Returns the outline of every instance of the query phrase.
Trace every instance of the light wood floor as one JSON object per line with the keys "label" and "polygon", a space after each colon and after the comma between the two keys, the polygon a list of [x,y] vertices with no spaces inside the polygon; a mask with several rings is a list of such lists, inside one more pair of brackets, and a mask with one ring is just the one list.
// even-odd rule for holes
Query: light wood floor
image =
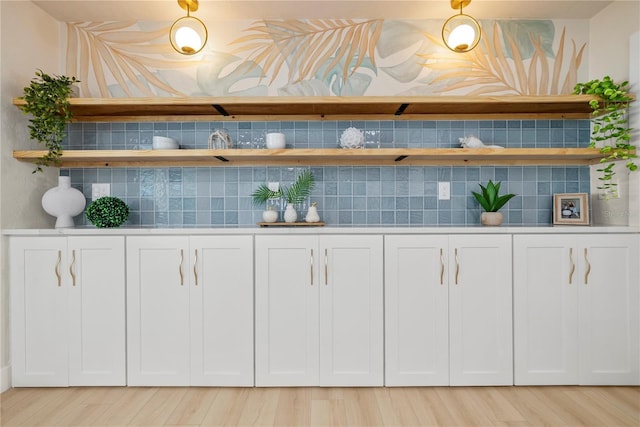
{"label": "light wood floor", "polygon": [[391,388],[88,388],[31,389],[12,389],[0,395],[2,426],[229,426],[482,426],[633,426],[640,427],[640,387],[515,387]]}

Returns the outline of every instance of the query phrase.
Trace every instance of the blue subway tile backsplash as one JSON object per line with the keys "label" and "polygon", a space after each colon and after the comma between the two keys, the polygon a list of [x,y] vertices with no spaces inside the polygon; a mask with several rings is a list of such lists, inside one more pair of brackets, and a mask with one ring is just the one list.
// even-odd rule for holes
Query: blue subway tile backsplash
{"label": "blue subway tile backsplash", "polygon": [[[317,182],[309,201],[317,202],[321,219],[330,226],[474,226],[479,224],[480,208],[471,193],[489,180],[502,181],[502,191],[518,194],[502,209],[505,226],[544,226],[552,223],[552,198],[554,193],[590,192],[589,168],[585,166],[506,166],[432,167],[400,166],[381,167],[367,166],[309,167]],[[208,148],[208,136],[216,129],[225,128],[239,148],[261,148],[264,144],[264,131],[276,129],[286,134],[287,148],[336,148],[342,131],[352,126],[366,131],[366,149],[401,147],[450,148],[459,147],[458,137],[477,136],[486,144],[495,144],[513,148],[542,147],[586,147],[589,143],[589,120],[488,120],[484,121],[353,121],[264,122],[76,123],[70,125],[64,148],[75,149],[151,149],[153,135],[169,136],[178,139],[183,149]],[[71,176],[72,186],[82,190],[89,204],[93,183],[111,183],[111,194],[124,200],[132,210],[126,226],[135,227],[252,227],[261,221],[263,206],[254,206],[250,194],[261,184],[274,181],[289,186],[304,167],[253,167],[85,168],[62,169],[61,174]],[[451,181],[451,200],[437,200],[437,181]],[[79,215],[75,224],[87,225],[85,218]],[[304,203],[299,215],[304,216],[308,204]]]}

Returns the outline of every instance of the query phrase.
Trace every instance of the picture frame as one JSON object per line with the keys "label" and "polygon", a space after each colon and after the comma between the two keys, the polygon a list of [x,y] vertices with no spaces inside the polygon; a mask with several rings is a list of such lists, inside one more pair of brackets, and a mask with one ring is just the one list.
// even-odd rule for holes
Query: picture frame
{"label": "picture frame", "polygon": [[589,225],[589,201],[587,193],[560,193],[554,194],[553,213],[553,225]]}

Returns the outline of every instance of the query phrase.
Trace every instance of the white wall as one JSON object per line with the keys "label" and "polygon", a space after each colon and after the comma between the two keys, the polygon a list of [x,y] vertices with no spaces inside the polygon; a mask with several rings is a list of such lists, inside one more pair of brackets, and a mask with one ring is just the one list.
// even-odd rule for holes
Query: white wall
{"label": "white wall", "polygon": [[[635,93],[638,98],[640,98],[640,27],[637,32],[631,36],[630,47],[630,72],[629,79],[631,87],[631,91]],[[640,172],[631,174],[629,186],[631,190],[629,198],[630,212],[629,225],[640,227]],[[639,102],[631,109],[630,120],[630,125],[634,130],[632,135],[632,140],[636,146],[640,146],[640,109]]]}
{"label": "white wall", "polygon": [[[33,165],[17,162],[12,157],[12,150],[32,148],[34,143],[29,142],[27,126],[29,119],[11,104],[13,98],[22,94],[23,87],[27,85],[38,68],[50,74],[60,74],[62,69],[61,64],[61,28],[59,23],[30,2],[22,1],[4,1],[0,2],[0,178],[0,229],[13,228],[52,228],[53,220],[42,210],[40,202],[43,192],[56,184],[57,170],[53,168],[44,174],[32,175]],[[8,343],[9,326],[8,319],[8,304],[7,251],[6,238],[0,241],[0,258],[2,262],[2,273],[0,277],[0,358],[1,378],[6,379],[10,358]],[[0,384],[4,389],[8,384]]]}
{"label": "white wall", "polygon": [[[604,77],[609,74],[617,83],[630,79],[630,44],[631,36],[640,30],[640,0],[620,0],[614,2],[590,20],[589,41],[589,75],[587,80]],[[637,178],[634,173],[633,179],[629,183],[629,173],[622,163],[615,167],[621,198],[606,201],[599,198],[596,178],[601,174],[595,170],[600,166],[591,167],[592,189],[592,205],[593,223],[597,225],[626,225],[638,215],[637,208],[637,203],[630,202],[630,198],[635,198],[639,190]],[[637,102],[632,110],[640,109]],[[637,146],[638,140],[637,134],[635,140]],[[629,207],[634,207],[633,213]],[[635,87],[636,93],[640,88]]]}

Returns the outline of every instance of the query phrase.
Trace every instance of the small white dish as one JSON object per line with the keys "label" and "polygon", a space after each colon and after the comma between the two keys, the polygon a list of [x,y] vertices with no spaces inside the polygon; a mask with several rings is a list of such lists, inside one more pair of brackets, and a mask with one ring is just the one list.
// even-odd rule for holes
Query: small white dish
{"label": "small white dish", "polygon": [[152,149],[156,150],[169,149],[179,149],[179,145],[177,140],[173,138],[160,136],[153,136]]}

